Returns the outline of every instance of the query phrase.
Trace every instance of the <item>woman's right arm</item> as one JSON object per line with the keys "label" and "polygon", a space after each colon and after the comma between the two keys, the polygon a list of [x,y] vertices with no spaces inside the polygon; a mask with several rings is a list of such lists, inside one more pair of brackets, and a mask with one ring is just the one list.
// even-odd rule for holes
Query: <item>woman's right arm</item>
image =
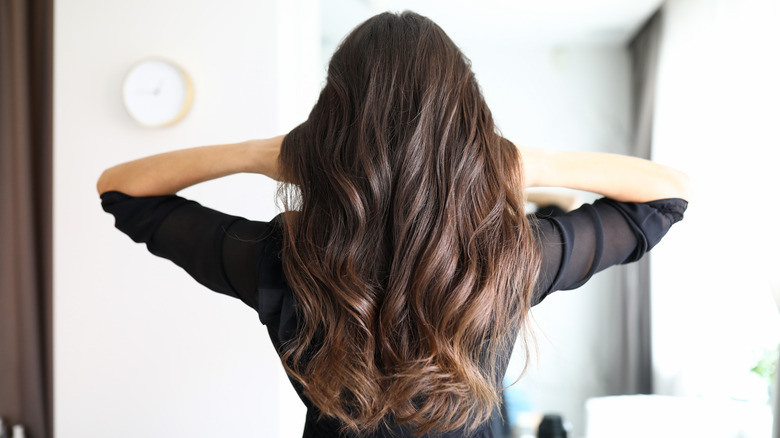
{"label": "woman's right arm", "polygon": [[593,192],[618,201],[629,202],[645,202],[668,198],[678,198],[689,200],[689,179],[686,174],[678,170],[647,160],[635,157],[605,153],[583,152],[560,152],[534,148],[518,147],[524,161],[525,181],[527,187],[562,187]]}
{"label": "woman's right arm", "polygon": [[552,291],[578,288],[596,273],[610,266],[636,261],[657,244],[674,223],[682,219],[689,196],[689,179],[684,173],[672,168],[639,158],[605,153],[561,152],[519,147],[524,165],[526,187],[550,186],[583,190],[600,194],[606,197],[562,215],[540,217],[537,223],[537,238],[540,243],[543,263],[535,291],[534,303],[538,303]]}

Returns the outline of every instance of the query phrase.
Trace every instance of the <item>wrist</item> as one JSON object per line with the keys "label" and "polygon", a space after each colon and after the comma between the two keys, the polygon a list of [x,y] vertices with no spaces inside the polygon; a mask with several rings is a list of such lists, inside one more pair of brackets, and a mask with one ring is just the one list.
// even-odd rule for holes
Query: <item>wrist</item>
{"label": "wrist", "polygon": [[523,175],[525,187],[540,187],[549,185],[543,178],[550,173],[547,171],[548,161],[548,152],[543,149],[537,148],[519,147],[523,165]]}
{"label": "wrist", "polygon": [[279,136],[267,139],[249,140],[242,143],[244,150],[246,168],[243,170],[246,172],[263,174],[273,179],[278,180],[280,176],[279,173],[278,159],[282,140],[285,136]]}

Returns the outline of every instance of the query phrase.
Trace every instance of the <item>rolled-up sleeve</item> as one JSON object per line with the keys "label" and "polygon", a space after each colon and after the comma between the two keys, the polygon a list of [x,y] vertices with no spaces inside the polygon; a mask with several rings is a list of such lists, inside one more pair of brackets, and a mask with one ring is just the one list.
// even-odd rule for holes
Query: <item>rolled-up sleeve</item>
{"label": "rolled-up sleeve", "polygon": [[258,283],[261,263],[266,254],[277,241],[273,240],[274,224],[270,222],[253,221],[212,210],[193,201],[174,195],[146,197],[133,197],[113,190],[101,196],[103,209],[114,216],[116,227],[137,243],[145,243],[151,253],[170,260],[190,274],[197,281],[212,290],[239,299],[259,312]]}
{"label": "rolled-up sleeve", "polygon": [[586,204],[571,212],[563,214],[536,214],[534,222],[537,238],[542,254],[542,265],[539,278],[535,288],[534,304],[538,304],[553,291],[574,289],[588,281],[594,274],[614,265],[630,263],[638,260],[658,243],[675,222],[681,221],[688,204],[685,200],[673,198],[641,203],[620,202],[603,197],[592,204]]}

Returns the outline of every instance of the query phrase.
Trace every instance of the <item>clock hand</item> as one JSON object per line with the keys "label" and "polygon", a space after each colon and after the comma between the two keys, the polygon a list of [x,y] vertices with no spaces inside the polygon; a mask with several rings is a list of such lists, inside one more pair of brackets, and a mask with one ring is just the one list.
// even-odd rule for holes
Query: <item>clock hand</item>
{"label": "clock hand", "polygon": [[154,94],[157,95],[160,93],[162,85],[163,85],[164,81],[165,80],[161,80],[158,84],[154,91]]}

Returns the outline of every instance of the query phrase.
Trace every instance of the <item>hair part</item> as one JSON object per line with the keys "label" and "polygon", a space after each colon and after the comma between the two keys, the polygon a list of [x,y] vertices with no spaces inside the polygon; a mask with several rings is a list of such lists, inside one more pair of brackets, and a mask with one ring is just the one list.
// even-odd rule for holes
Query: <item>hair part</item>
{"label": "hair part", "polygon": [[281,349],[287,373],[301,383],[305,395],[326,415],[339,420],[344,431],[361,433],[372,431],[389,421],[408,426],[416,434],[464,429],[470,432],[488,419],[500,400],[501,382],[515,338],[525,327],[539,265],[539,252],[524,210],[521,156],[514,145],[499,135],[468,60],[439,26],[423,16],[407,11],[400,14],[382,13],[357,26],[343,41],[331,59],[325,85],[307,120],[285,136],[279,157],[285,180],[278,188],[285,210],[283,258],[284,273],[297,301],[300,332]]}

